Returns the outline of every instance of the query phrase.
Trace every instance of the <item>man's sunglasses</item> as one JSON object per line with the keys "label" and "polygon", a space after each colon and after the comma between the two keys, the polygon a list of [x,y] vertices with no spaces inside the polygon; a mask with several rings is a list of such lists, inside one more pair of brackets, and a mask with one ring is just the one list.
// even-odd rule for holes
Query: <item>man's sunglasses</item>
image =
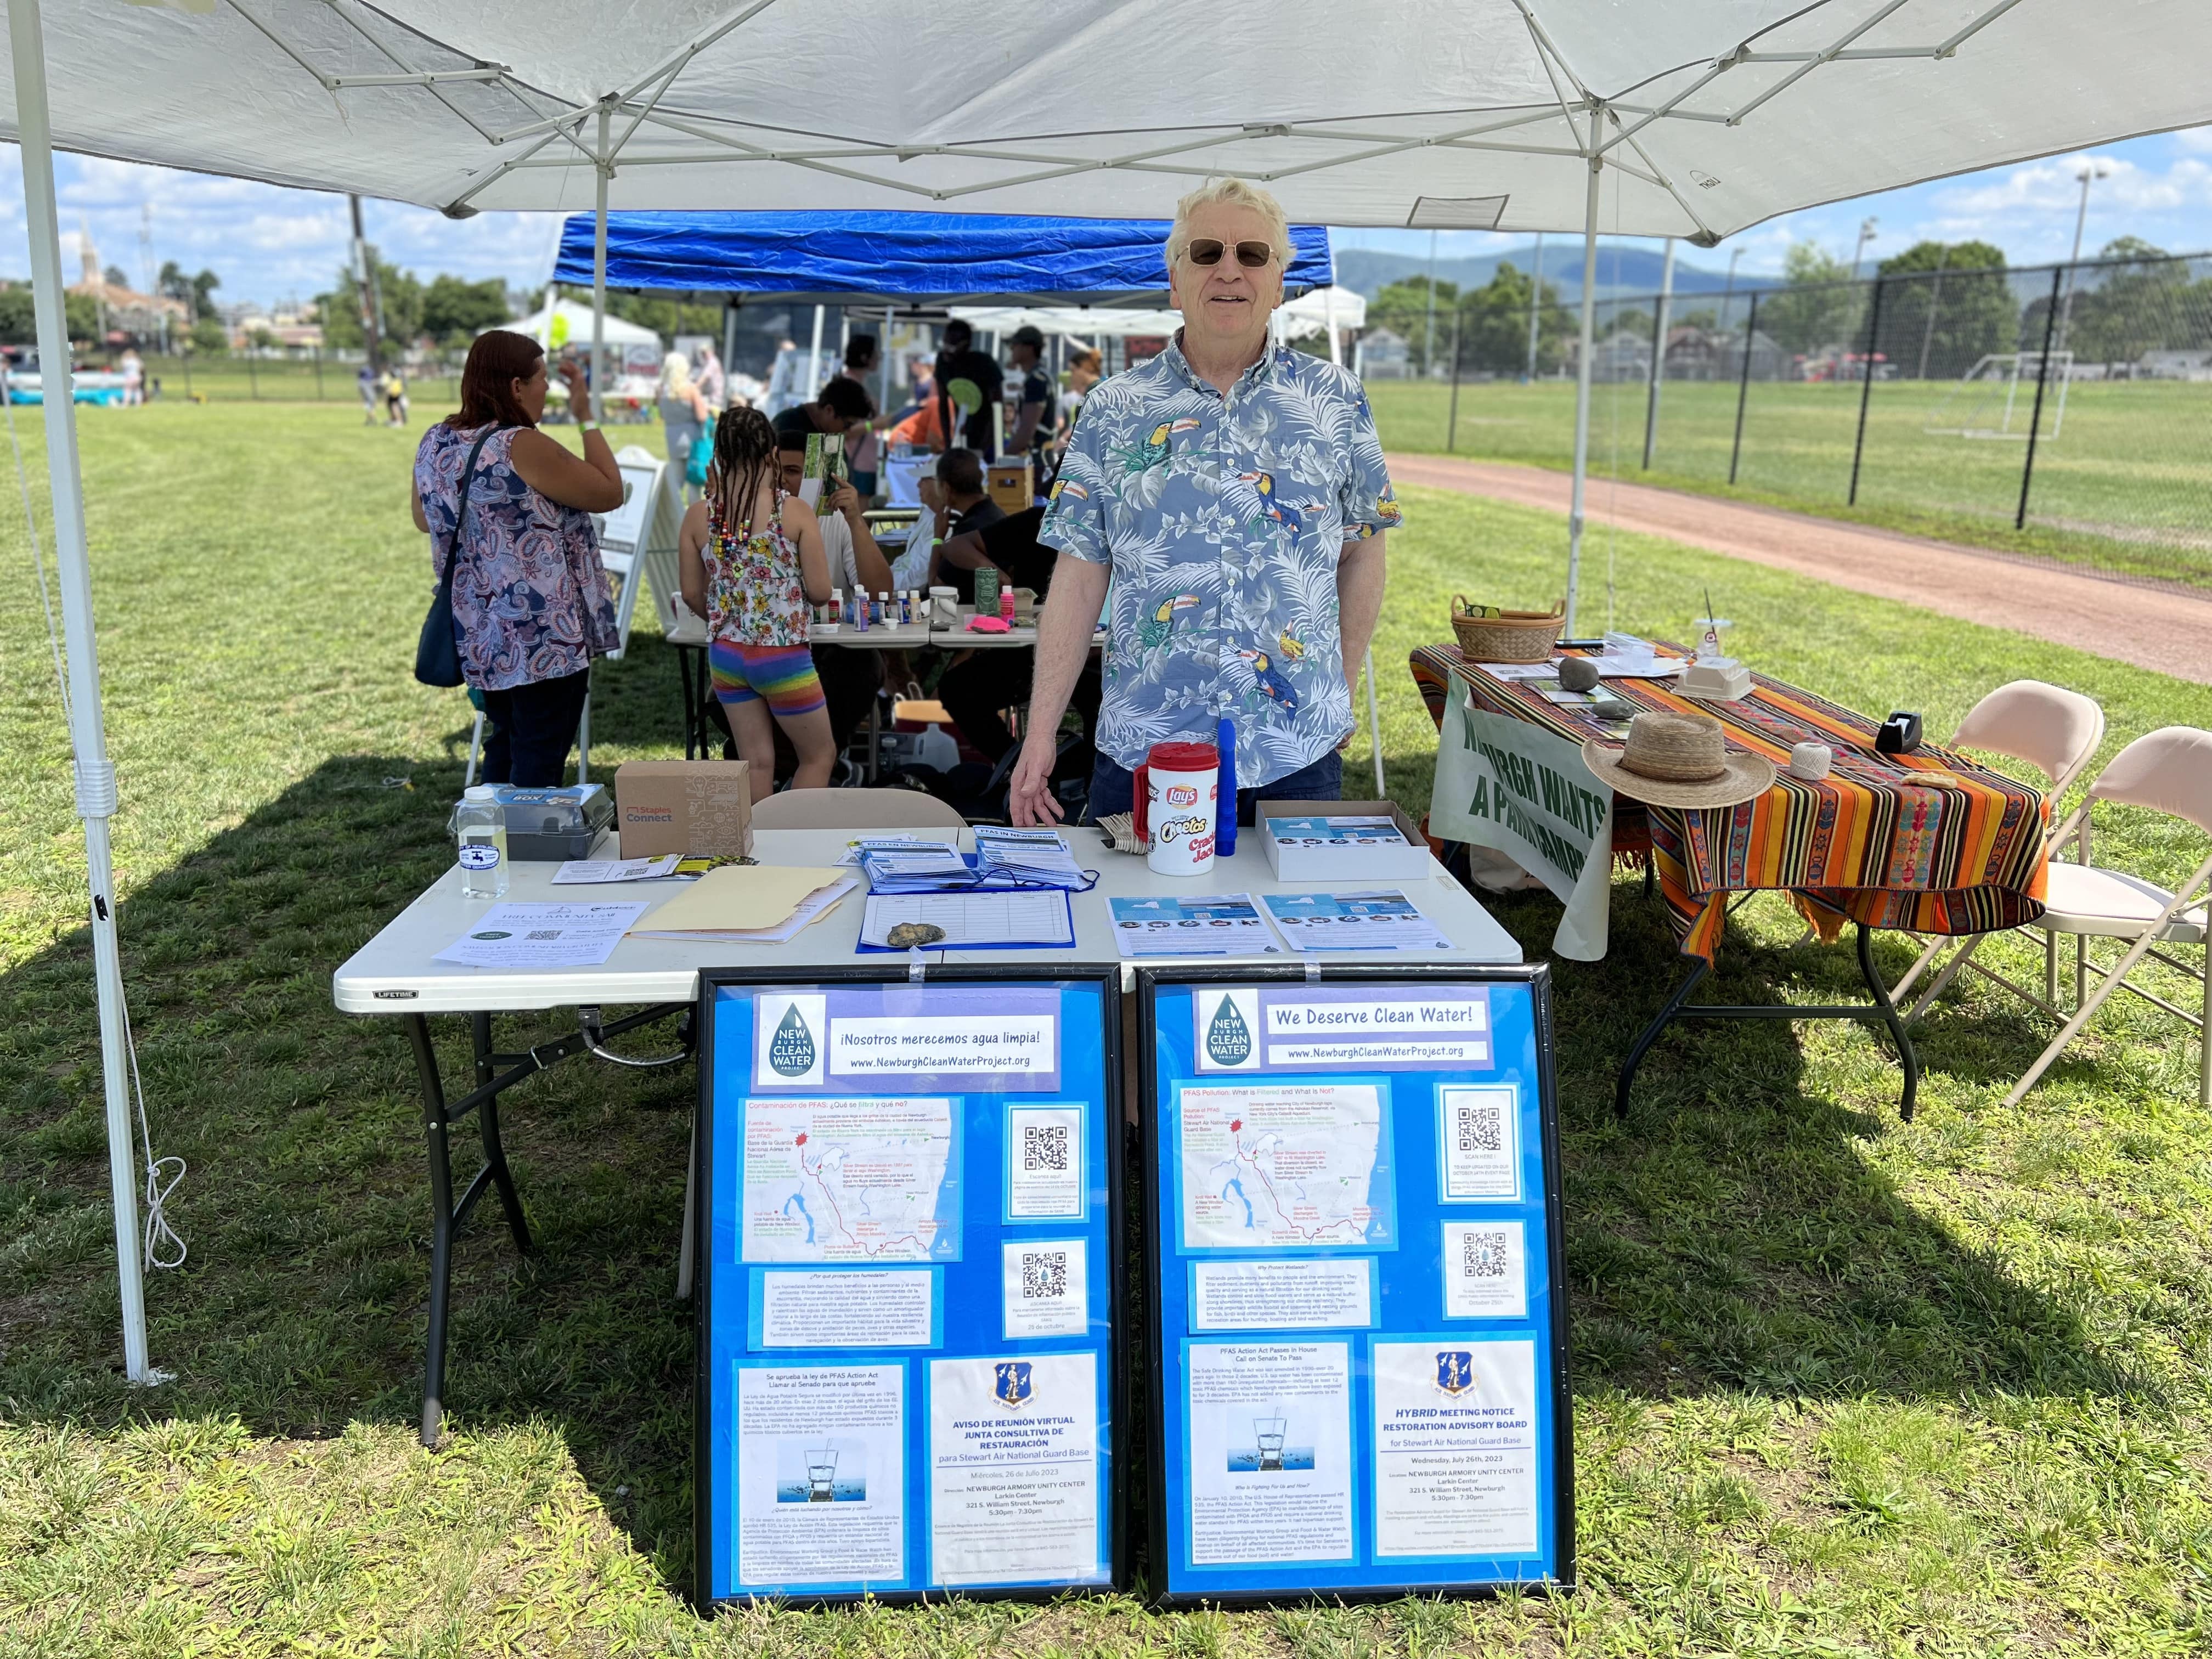
{"label": "man's sunglasses", "polygon": [[1202,267],[1214,267],[1231,248],[1240,266],[1256,269],[1266,266],[1275,258],[1275,251],[1272,245],[1265,240],[1243,240],[1231,245],[1217,239],[1195,239],[1187,243],[1186,256],[1192,264]]}

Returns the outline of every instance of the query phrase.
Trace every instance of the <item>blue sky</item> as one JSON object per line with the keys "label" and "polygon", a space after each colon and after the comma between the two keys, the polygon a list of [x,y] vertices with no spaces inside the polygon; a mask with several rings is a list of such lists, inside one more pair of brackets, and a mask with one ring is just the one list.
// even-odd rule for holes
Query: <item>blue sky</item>
{"label": "blue sky", "polygon": [[[89,231],[103,264],[120,264],[137,283],[142,279],[141,225],[148,224],[154,264],[173,258],[191,271],[210,266],[223,278],[219,299],[270,303],[326,289],[347,256],[348,220],[344,198],[89,158],[58,158],[65,256],[74,279],[79,227]],[[2021,265],[2065,257],[2072,241],[2078,155],[1988,170],[1793,214],[1742,233],[1715,250],[1689,250],[1686,258],[1717,270],[1740,246],[1742,271],[1775,272],[1790,240],[1811,239],[1848,260],[1862,218],[1879,218],[1870,258],[1893,253],[1923,238],[1991,240]],[[2116,143],[2086,153],[2111,165],[2111,175],[2094,184],[2084,248],[2091,252],[2117,235],[2134,234],[2174,252],[2212,251],[2212,126]],[[391,260],[426,277],[439,271],[532,287],[550,272],[559,225],[556,216],[489,213],[458,223],[424,210],[368,203],[368,231]],[[9,145],[0,158],[0,275],[22,275],[27,268],[18,153]],[[1343,230],[1337,244],[1427,253],[1427,232]],[[1526,240],[1475,233],[1443,233],[1438,242],[1445,257]]]}

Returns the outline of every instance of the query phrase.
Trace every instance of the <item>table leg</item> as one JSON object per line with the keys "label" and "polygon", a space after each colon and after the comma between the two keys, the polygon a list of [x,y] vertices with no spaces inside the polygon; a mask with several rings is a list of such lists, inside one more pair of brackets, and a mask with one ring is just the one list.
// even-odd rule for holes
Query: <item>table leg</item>
{"label": "table leg", "polygon": [[1617,1080],[1614,1109],[1616,1118],[1627,1115],[1631,1088],[1641,1060],[1676,1015],[1692,990],[1711,972],[1711,963],[1703,957],[1694,958],[1691,969],[1633,1044]]}
{"label": "table leg", "polygon": [[881,697],[879,690],[869,699],[868,750],[865,775],[869,787],[874,787],[878,781],[880,754]]}
{"label": "table leg", "polygon": [[424,1396],[420,1437],[424,1447],[434,1447],[440,1436],[450,1278],[450,1255],[453,1226],[451,1160],[447,1134],[448,1126],[444,1092],[424,1016],[410,1013],[404,1018],[422,1086],[429,1164],[433,1224]]}
{"label": "table leg", "polygon": [[1863,923],[1857,925],[1856,951],[1861,970],[1881,1017],[1898,1048],[1904,1079],[1900,1111],[1903,1121],[1911,1121],[1914,1115],[1919,1069],[1916,1050],[1903,1021],[1899,1016],[1887,988],[1880,978],[1872,957],[1872,930]]}
{"label": "table leg", "polygon": [[1826,1005],[1687,1005],[1690,992],[1711,972],[1711,964],[1699,957],[1633,1045],[1617,1080],[1614,1109],[1617,1116],[1626,1116],[1635,1073],[1645,1054],[1668,1025],[1677,1019],[1776,1019],[1779,1020],[1842,1019],[1879,1022],[1887,1026],[1898,1046],[1904,1078],[1899,1114],[1907,1121],[1914,1115],[1919,1070],[1916,1049],[1872,962],[1870,929],[1859,923],[1856,946],[1860,969],[1875,1000],[1868,1004]]}

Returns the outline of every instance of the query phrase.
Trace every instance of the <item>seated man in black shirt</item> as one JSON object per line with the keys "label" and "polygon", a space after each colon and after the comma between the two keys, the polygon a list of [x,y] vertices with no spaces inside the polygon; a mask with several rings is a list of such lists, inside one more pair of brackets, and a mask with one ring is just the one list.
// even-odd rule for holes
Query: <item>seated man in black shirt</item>
{"label": "seated man in black shirt", "polygon": [[[1005,510],[986,493],[982,464],[974,450],[954,447],[939,458],[934,475],[945,502],[940,538],[947,540],[981,530],[1005,519]],[[955,586],[962,604],[974,604],[973,566],[945,568],[940,559],[928,578],[932,583]]]}
{"label": "seated man in black shirt", "polygon": [[[1035,653],[1032,648],[1003,647],[976,649],[945,672],[938,686],[938,696],[963,736],[995,765],[1017,743],[1000,715],[1000,710],[1028,700]],[[1041,602],[1047,594],[1059,554],[1035,539],[1046,509],[1036,506],[963,532],[957,531],[939,548],[939,580],[959,588],[972,600],[975,570],[987,563],[1002,571],[1007,586],[1032,588]],[[1071,699],[1088,732],[1094,731],[1101,698],[1101,672],[1095,658],[1086,665]]]}

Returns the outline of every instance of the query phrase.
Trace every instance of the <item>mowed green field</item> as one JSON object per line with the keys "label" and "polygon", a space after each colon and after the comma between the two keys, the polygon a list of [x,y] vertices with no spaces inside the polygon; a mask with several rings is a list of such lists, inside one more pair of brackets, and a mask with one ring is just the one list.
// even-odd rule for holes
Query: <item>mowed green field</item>
{"label": "mowed green field", "polygon": [[[690,1570],[692,1314],[672,1295],[693,1078],[568,1063],[507,1097],[507,1136],[540,1248],[525,1261],[483,1213],[460,1237],[446,1445],[416,1446],[428,1231],[419,1103],[398,1027],[331,1010],[330,973],[450,864],[443,820],[462,776],[467,706],[409,678],[429,574],[405,506],[413,433],[363,428],[351,409],[240,405],[88,412],[82,420],[110,731],[120,776],[119,929],[155,1139],[191,1166],[171,1206],[191,1258],[149,1282],[153,1356],[175,1379],[149,1393],[122,1383],[79,836],[45,629],[19,529],[0,533],[0,1656],[696,1655],[1359,1659],[1384,1655],[2193,1655],[2212,1648],[2212,1118],[2195,1105],[2196,1044],[2145,1006],[2112,1006],[2020,1109],[1998,1104],[2050,1027],[1983,987],[1954,994],[1924,1029],[1920,1115],[1899,1123],[1894,1060],[1856,1026],[1707,1024],[1673,1032],[1646,1063],[1629,1120],[1610,1115],[1610,1077],[1680,968],[1670,932],[1632,874],[1616,878],[1609,958],[1556,964],[1581,1589],[1571,1596],[1154,1616],[1133,1596],[811,1614],[767,1606],[700,1621],[680,1601]],[[2168,721],[2212,726],[2212,690],[1640,536],[1616,542],[1617,623],[1670,635],[1724,583],[1742,653],[1783,677],[1859,707],[1918,708],[1942,732],[1991,684],[2031,673],[2097,695],[2119,743]],[[1442,637],[1451,591],[1549,592],[1563,538],[1556,516],[1410,489],[1377,647],[1391,793],[1426,807],[1435,735],[1401,666],[1409,648]],[[1793,912],[1762,896],[1732,922],[1715,998],[1827,1002],[1854,994],[1849,952],[1802,943]],[[677,678],[647,614],[627,659],[599,672],[598,763],[679,752]],[[2098,810],[2100,854],[2170,882],[2203,856],[2205,837],[2133,810]],[[1540,893],[1489,902],[1533,958],[1544,955],[1559,910]],[[503,1045],[556,1033],[552,1017],[499,1022]],[[2000,940],[1995,958],[2032,972],[2029,948]],[[1894,976],[1911,950],[1885,937],[1878,956]]]}
{"label": "mowed green field", "polygon": [[[2212,584],[2212,384],[2142,381],[2073,385],[2056,437],[2057,388],[2048,394],[2033,477],[2027,532],[2014,532],[2027,444],[2015,439],[1956,436],[1960,427],[2002,428],[2003,394],[1960,393],[1953,382],[1878,381],[1871,390],[1856,509],[1847,509],[1862,386],[1753,382],[1745,400],[1743,437],[1735,489],[1727,489],[1739,388],[1729,383],[1668,382],[1662,389],[1651,472],[1642,471],[1648,388],[1644,382],[1599,384],[1592,392],[1591,474],[1715,492],[1983,544],[2072,558],[2112,570]],[[1565,469],[1572,463],[1574,384],[1558,380],[1462,384],[1453,453]],[[1451,428],[1449,386],[1376,380],[1368,386],[1386,448],[1441,453]],[[2033,403],[2033,384],[2021,389],[2012,416],[2012,433],[2025,434]]]}

